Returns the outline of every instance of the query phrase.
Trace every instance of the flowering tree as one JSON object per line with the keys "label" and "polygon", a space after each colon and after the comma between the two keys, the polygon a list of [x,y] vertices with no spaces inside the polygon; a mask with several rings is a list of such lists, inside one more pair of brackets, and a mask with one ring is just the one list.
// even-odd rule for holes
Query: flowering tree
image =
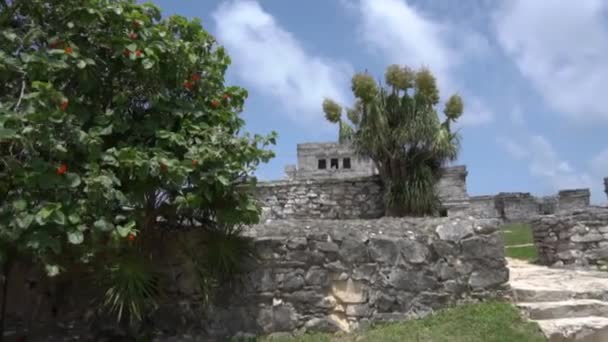
{"label": "flowering tree", "polygon": [[133,0],[0,0],[0,241],[0,258],[6,276],[15,255],[28,255],[41,262],[52,276],[64,268],[66,248],[77,252],[82,261],[90,260],[108,245],[118,251],[145,244],[147,234],[164,227],[185,229],[213,223],[232,224],[255,222],[259,212],[246,188],[255,181],[249,176],[259,163],[267,161],[274,155],[264,147],[274,143],[275,133],[265,137],[241,133],[245,122],[238,116],[248,92],[241,88],[224,86],[224,74],[230,62],[226,53],[197,21],[175,16],[163,19],[159,9],[150,4],[140,5]]}
{"label": "flowering tree", "polygon": [[460,137],[458,133],[452,131],[452,123],[456,122],[463,112],[463,100],[457,95],[451,96],[446,102],[444,111],[445,119],[441,122],[436,107],[439,102],[439,93],[435,78],[428,69],[422,68],[416,71],[406,67],[392,65],[387,68],[385,75],[386,86],[379,84],[367,73],[358,73],[353,76],[351,88],[356,99],[355,105],[346,110],[348,121],[342,119],[343,108],[331,99],[326,99],[322,105],[327,121],[339,124],[339,142],[351,142],[360,156],[371,159],[377,167],[385,187],[387,216],[425,215],[435,213],[440,205],[435,189],[435,185],[441,173],[441,169],[447,162],[454,161],[458,156]]}

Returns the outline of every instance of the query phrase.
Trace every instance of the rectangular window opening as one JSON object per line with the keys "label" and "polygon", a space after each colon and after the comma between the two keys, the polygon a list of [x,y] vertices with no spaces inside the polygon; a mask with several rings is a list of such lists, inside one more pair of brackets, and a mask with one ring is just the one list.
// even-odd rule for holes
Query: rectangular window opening
{"label": "rectangular window opening", "polygon": [[351,162],[350,158],[344,158],[343,161],[343,168],[346,169],[350,169],[351,167]]}
{"label": "rectangular window opening", "polygon": [[325,159],[319,159],[318,162],[318,169],[325,169],[327,168],[326,161]]}
{"label": "rectangular window opening", "polygon": [[340,168],[338,166],[338,159],[336,158],[332,158],[330,162],[330,168],[332,169],[336,169]]}

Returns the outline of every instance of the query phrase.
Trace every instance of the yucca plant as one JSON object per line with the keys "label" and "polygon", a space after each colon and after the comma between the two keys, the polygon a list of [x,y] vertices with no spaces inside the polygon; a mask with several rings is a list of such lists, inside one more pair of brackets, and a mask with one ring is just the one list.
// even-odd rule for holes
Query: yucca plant
{"label": "yucca plant", "polygon": [[127,252],[106,267],[105,272],[102,273],[103,277],[102,283],[106,289],[104,297],[103,306],[107,311],[121,323],[126,323],[130,326],[142,320],[146,313],[156,308],[157,304],[157,300],[160,294],[159,282],[160,276],[154,269],[150,260],[135,252]]}
{"label": "yucca plant", "polygon": [[392,65],[387,68],[385,75],[386,86],[376,82],[368,73],[356,73],[352,79],[352,90],[356,99],[355,106],[346,110],[350,125],[342,117],[342,107],[330,99],[325,99],[322,106],[328,121],[339,124],[340,132],[338,141],[352,143],[358,155],[372,160],[378,169],[385,188],[386,214],[390,216],[422,215],[435,214],[440,206],[435,186],[441,174],[442,167],[457,158],[460,144],[460,138],[457,132],[452,132],[450,125],[459,118],[463,110],[463,101],[457,94],[448,99],[444,110],[445,120],[441,122],[436,109],[439,99],[439,93],[434,76],[426,67],[416,71],[409,68]]}

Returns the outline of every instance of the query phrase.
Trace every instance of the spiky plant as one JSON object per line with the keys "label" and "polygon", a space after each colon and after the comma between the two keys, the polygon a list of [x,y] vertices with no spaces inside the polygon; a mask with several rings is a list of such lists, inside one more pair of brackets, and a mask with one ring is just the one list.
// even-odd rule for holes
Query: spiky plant
{"label": "spiky plant", "polygon": [[[460,144],[460,136],[451,130],[451,124],[459,118],[463,110],[463,101],[457,94],[450,97],[444,109],[445,120],[441,122],[436,109],[440,98],[435,78],[427,68],[422,68],[416,71],[406,67],[392,65],[387,68],[385,75],[386,86],[378,83],[368,73],[358,73],[352,77],[352,91],[357,100],[353,108],[347,110],[347,115],[352,125],[339,119],[341,136],[345,130],[344,125],[348,125],[352,142],[356,151],[360,156],[372,159],[378,169],[385,188],[386,212],[388,216],[424,215],[435,214],[440,204],[435,189],[435,185],[439,178],[443,166],[457,158]],[[341,118],[341,108],[337,103],[333,108],[340,108],[338,112],[333,112],[330,116]],[[323,105],[327,117],[327,106]]]}

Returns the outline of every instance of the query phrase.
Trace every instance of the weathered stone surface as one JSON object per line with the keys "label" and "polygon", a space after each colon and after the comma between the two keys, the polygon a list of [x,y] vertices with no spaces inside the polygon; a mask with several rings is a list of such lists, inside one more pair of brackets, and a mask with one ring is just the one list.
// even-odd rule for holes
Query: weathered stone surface
{"label": "weathered stone surface", "polygon": [[[352,159],[354,168],[346,170],[309,170],[305,171],[289,169],[290,174],[298,176],[284,180],[258,183],[255,193],[256,199],[262,210],[262,220],[287,219],[338,219],[377,218],[382,216],[385,210],[382,183],[378,176],[366,171],[361,174],[355,170],[357,158]],[[451,216],[457,215],[458,210],[453,210],[460,206],[466,209],[468,202],[468,195],[466,191],[466,177],[468,173],[465,166],[454,166],[445,168],[442,177],[437,185],[437,191],[443,205]],[[345,146],[332,144],[333,148],[341,149]],[[314,166],[316,167],[316,157],[313,157]]]}
{"label": "weathered stone surface", "polygon": [[456,220],[445,224],[441,224],[436,228],[436,232],[439,236],[440,239],[450,241],[458,241],[463,239],[474,234],[474,231],[470,221],[464,221]]}
{"label": "weathered stone surface", "polygon": [[332,292],[335,297],[339,302],[349,304],[364,303],[367,299],[367,292],[363,283],[355,281],[350,279],[342,281],[334,281],[332,288]]}
{"label": "weathered stone surface", "polygon": [[[154,322],[164,322],[165,334],[181,335],[195,331],[213,338],[201,340],[226,340],[238,332],[242,334],[301,333],[305,331],[347,331],[373,322],[398,318],[413,318],[468,298],[494,295],[496,289],[506,281],[506,267],[498,232],[480,220],[459,218],[385,218],[376,220],[293,220],[274,221],[249,227],[243,233],[252,240],[262,254],[259,259],[244,263],[246,270],[233,285],[220,288],[216,303],[205,314],[205,320],[200,319],[200,295],[194,292],[190,275],[181,264],[172,259],[177,253],[168,251],[165,259],[171,267],[167,272],[167,282],[172,288],[167,303],[162,303]],[[23,286],[24,280],[16,278],[15,286]],[[441,226],[450,228],[437,233],[436,228]],[[11,302],[9,307],[18,308],[20,304]],[[478,226],[489,227],[482,229],[473,229]],[[166,269],[165,265],[159,265],[160,270]],[[183,286],[189,291],[179,291]]]}
{"label": "weathered stone surface", "polygon": [[589,207],[585,209],[564,211],[554,215],[541,216],[532,221],[534,240],[539,253],[539,260],[543,265],[574,267],[601,267],[608,256],[608,234],[603,233],[608,224],[608,208],[596,207]]}

